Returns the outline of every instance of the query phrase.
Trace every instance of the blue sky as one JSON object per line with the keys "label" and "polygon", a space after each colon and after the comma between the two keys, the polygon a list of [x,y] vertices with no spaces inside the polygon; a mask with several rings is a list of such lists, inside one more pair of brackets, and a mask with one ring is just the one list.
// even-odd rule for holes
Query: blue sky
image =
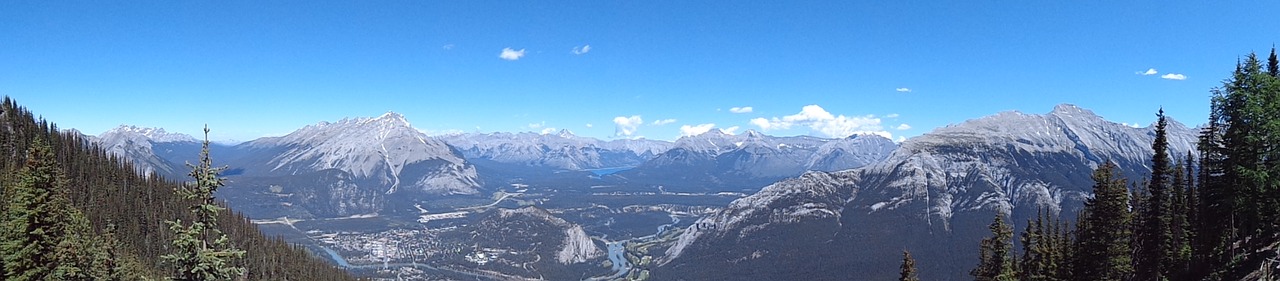
{"label": "blue sky", "polygon": [[764,130],[767,134],[837,136],[858,132],[877,132],[897,138],[920,135],[940,126],[1009,110],[1043,114],[1059,103],[1075,103],[1116,122],[1150,124],[1158,106],[1183,123],[1198,124],[1207,118],[1209,91],[1232,71],[1236,59],[1251,51],[1265,53],[1278,39],[1275,1],[780,1],[773,2],[649,1],[142,1],[6,1],[0,5],[0,94],[8,95],[61,126],[95,134],[124,123],[194,134],[207,122],[216,140],[243,140],[286,133],[309,124],[394,111],[404,114],[415,126],[430,133],[561,130],[602,138],[643,137],[670,140],[713,127]]}

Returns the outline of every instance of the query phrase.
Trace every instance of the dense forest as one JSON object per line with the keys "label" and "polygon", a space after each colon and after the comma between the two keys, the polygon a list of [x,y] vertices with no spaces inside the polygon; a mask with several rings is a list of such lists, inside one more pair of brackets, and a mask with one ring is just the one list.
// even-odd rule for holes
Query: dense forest
{"label": "dense forest", "polygon": [[[977,280],[1277,280],[1280,216],[1280,156],[1280,62],[1273,48],[1265,66],[1254,54],[1247,55],[1223,85],[1212,90],[1210,117],[1199,138],[1198,151],[1186,151],[1186,156],[1174,163],[1169,147],[1165,132],[1167,124],[1162,110],[1158,111],[1150,175],[1140,183],[1129,183],[1119,176],[1115,166],[1109,163],[1099,165],[1093,174],[1093,195],[1074,224],[1055,220],[1053,215],[1043,213],[1033,221],[1027,221],[1016,242],[1013,227],[999,213],[990,225],[992,235],[980,242],[980,264],[969,273]],[[908,258],[902,265],[903,279],[915,274],[914,262]]]}
{"label": "dense forest", "polygon": [[305,249],[291,245],[278,238],[265,237],[245,216],[225,209],[211,194],[222,184],[206,148],[201,163],[193,164],[190,183],[154,176],[143,176],[128,161],[109,154],[77,133],[60,131],[56,125],[35,116],[6,96],[0,107],[0,200],[0,264],[0,275],[9,280],[355,280],[342,270],[315,258]]}

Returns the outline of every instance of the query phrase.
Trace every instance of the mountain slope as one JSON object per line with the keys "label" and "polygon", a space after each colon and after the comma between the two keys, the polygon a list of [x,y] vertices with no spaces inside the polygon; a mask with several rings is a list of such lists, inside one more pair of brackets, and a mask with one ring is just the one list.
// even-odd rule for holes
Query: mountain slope
{"label": "mountain slope", "polygon": [[[345,119],[334,123],[324,122],[302,128],[285,136],[262,138],[233,147],[238,156],[231,164],[231,168],[241,173],[225,192],[245,209],[259,210],[254,215],[280,216],[285,215],[330,217],[383,212],[392,198],[408,200],[429,196],[479,193],[480,181],[475,169],[448,145],[413,128],[403,116],[390,112],[376,118]],[[302,206],[306,213],[299,213],[293,208],[280,207]]]}
{"label": "mountain slope", "polygon": [[706,133],[679,139],[671,149],[657,156],[634,169],[618,173],[619,177],[653,184],[666,185],[675,189],[732,190],[750,190],[787,177],[797,176],[807,171],[832,171],[859,167],[885,159],[896,146],[890,139],[873,135],[857,135],[841,139],[826,139],[806,136],[784,137],[769,136],[751,130],[739,135],[726,134],[718,130],[711,130]]}
{"label": "mountain slope", "polygon": [[161,128],[144,128],[122,125],[116,128],[107,131],[95,137],[90,137],[90,141],[96,143],[106,151],[120,157],[132,160],[137,167],[146,175],[156,174],[169,177],[179,177],[185,174],[184,167],[181,162],[175,163],[160,156],[155,145],[183,145],[199,147],[199,143],[195,138],[188,135],[168,132]]}
{"label": "mountain slope", "polygon": [[580,170],[635,166],[668,149],[672,145],[668,142],[641,139],[637,140],[617,140],[606,142],[597,139],[577,136],[565,129],[556,134],[539,134],[527,132],[517,133],[492,133],[486,134],[474,133],[445,135],[440,138],[460,150],[467,159],[482,159],[507,164],[565,170]]}
{"label": "mountain slope", "polygon": [[[984,228],[996,212],[1009,213],[1016,228],[1042,208],[1071,219],[1089,195],[1091,169],[1106,159],[1117,163],[1131,177],[1147,174],[1153,128],[1134,128],[1106,121],[1090,112],[1071,105],[1060,105],[1047,115],[1035,115],[1007,112],[950,126],[904,142],[887,160],[863,168],[832,173],[814,173],[773,184],[756,194],[736,201],[718,214],[701,219],[681,237],[680,243],[668,250],[663,266],[654,275],[659,278],[680,279],[716,279],[747,271],[761,278],[797,278],[823,280],[872,279],[893,279],[902,249],[911,250],[924,280],[963,280],[973,264],[954,261],[976,261],[978,241],[990,232]],[[1195,131],[1173,121],[1169,127],[1171,149],[1177,156],[1192,148]]]}
{"label": "mountain slope", "polygon": [[[95,147],[91,141],[74,132],[59,132],[56,126],[45,121],[35,119],[33,114],[6,97],[0,108],[0,143],[6,144],[0,147],[0,171],[7,173],[15,171],[25,162],[26,151],[37,138],[52,147],[65,181],[65,189],[59,192],[67,196],[72,206],[80,210],[92,224],[92,230],[103,236],[109,224],[115,226],[114,235],[121,244],[121,253],[136,257],[148,275],[155,277],[168,275],[172,269],[170,265],[161,262],[161,255],[170,253],[171,230],[164,221],[178,219],[190,222],[189,204],[174,192],[178,186],[170,180],[182,181],[187,179],[142,175],[139,168],[125,158],[114,157],[101,146]],[[236,247],[246,251],[245,257],[234,264],[247,268],[245,280],[356,280],[344,272],[277,238],[266,237],[251,223],[235,210],[219,212],[218,226]],[[222,162],[215,154],[215,163]]]}

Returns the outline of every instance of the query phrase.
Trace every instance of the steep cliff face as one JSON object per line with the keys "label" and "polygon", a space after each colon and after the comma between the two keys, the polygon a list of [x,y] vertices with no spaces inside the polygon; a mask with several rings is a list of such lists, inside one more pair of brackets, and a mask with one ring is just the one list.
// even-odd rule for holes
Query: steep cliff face
{"label": "steep cliff face", "polygon": [[[718,214],[701,219],[681,237],[680,243],[670,249],[655,276],[694,279],[726,277],[731,272],[748,272],[761,277],[820,279],[892,279],[899,259],[894,259],[904,248],[914,253],[924,279],[963,279],[976,260],[978,240],[990,233],[984,227],[997,212],[1010,214],[1016,228],[1042,210],[1072,219],[1091,192],[1090,171],[1103,161],[1114,161],[1132,178],[1149,173],[1153,128],[1134,128],[1106,121],[1090,112],[1070,105],[1061,105],[1045,116],[1008,112],[939,129],[929,134],[906,141],[884,161],[858,169],[831,173],[814,173],[776,183],[751,196],[738,200]],[[1172,121],[1168,131],[1173,155],[1184,154],[1194,146],[1194,130]]]}

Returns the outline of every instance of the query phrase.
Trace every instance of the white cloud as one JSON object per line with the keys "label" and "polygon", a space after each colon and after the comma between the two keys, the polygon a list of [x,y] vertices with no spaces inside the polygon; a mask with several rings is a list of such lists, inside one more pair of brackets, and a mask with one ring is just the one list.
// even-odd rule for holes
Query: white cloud
{"label": "white cloud", "polygon": [[810,128],[810,134],[827,137],[841,138],[856,134],[873,134],[891,138],[892,134],[885,130],[881,123],[881,119],[873,115],[857,116],[834,115],[817,105],[809,105],[803,107],[801,111],[797,114],[767,119],[763,118],[756,118],[749,121],[753,125],[760,127],[762,131],[779,130],[787,130],[794,126],[801,126]]}
{"label": "white cloud", "polygon": [[1137,122],[1133,123],[1128,123],[1122,122],[1121,124],[1129,127],[1136,128],[1141,128],[1141,125],[1138,123]]}
{"label": "white cloud", "polygon": [[1184,80],[1187,78],[1184,74],[1169,73],[1164,75],[1160,76],[1161,78],[1171,80]]}
{"label": "white cloud", "polygon": [[531,123],[527,125],[528,128],[533,129],[539,129],[545,127],[545,121],[538,123]]}
{"label": "white cloud", "polygon": [[1144,71],[1135,72],[1135,74],[1144,75],[1144,76],[1157,74],[1158,72],[1157,70],[1153,68],[1149,68],[1148,70]]}
{"label": "white cloud", "polygon": [[741,129],[740,128],[739,126],[734,126],[727,128],[719,130],[723,133],[731,135],[736,135],[737,130]]}
{"label": "white cloud", "polygon": [[586,126],[584,127],[589,128],[593,128],[593,124],[592,123],[588,123],[584,125]]}
{"label": "white cloud", "polygon": [[615,117],[613,120],[616,126],[615,129],[615,136],[625,136],[629,137],[633,135],[636,131],[639,126],[644,123],[640,115],[634,115],[629,117],[621,116]]}
{"label": "white cloud", "polygon": [[910,125],[903,123],[896,127],[897,130],[908,130],[912,128]]}
{"label": "white cloud", "polygon": [[654,125],[655,125],[659,126],[673,123],[677,121],[676,119],[664,119],[662,120],[656,120],[651,123]]}
{"label": "white cloud", "polygon": [[514,61],[519,59],[525,56],[525,49],[516,50],[509,48],[504,48],[500,53],[499,57],[504,60]]}
{"label": "white cloud", "polygon": [[902,87],[900,88],[896,88],[895,91],[900,92],[909,92],[913,91],[909,88]]}
{"label": "white cloud", "polygon": [[900,136],[898,137],[896,142],[900,143],[905,141],[907,139],[903,136]]}
{"label": "white cloud", "polygon": [[542,129],[540,133],[544,135],[553,133],[557,131],[557,128],[549,127]]}
{"label": "white cloud", "polygon": [[749,113],[753,112],[753,107],[747,106],[745,107],[733,107],[729,109],[730,112],[735,113]]}
{"label": "white cloud", "polygon": [[442,46],[443,51],[444,50],[451,50],[455,48],[457,46],[454,44],[446,44]]}
{"label": "white cloud", "polygon": [[710,131],[716,125],[713,123],[706,123],[692,126],[688,125],[682,125],[680,129],[682,138],[684,136],[692,136],[701,134]]}
{"label": "white cloud", "polygon": [[900,115],[896,113],[892,113],[885,116],[885,118],[898,118]]}
{"label": "white cloud", "polygon": [[591,49],[591,45],[585,45],[578,47],[574,47],[571,52],[571,53],[576,55],[580,55],[588,53]]}

